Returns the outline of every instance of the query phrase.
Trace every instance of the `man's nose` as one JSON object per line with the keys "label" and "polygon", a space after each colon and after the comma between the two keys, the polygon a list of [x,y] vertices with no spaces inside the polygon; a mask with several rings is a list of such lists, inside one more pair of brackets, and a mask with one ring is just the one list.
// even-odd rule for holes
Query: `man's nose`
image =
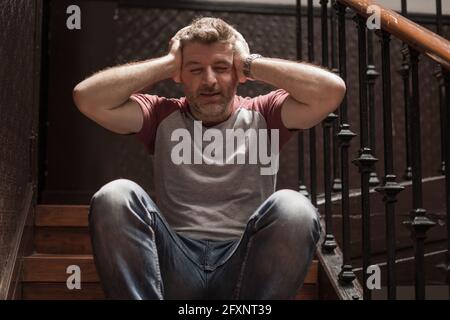
{"label": "man's nose", "polygon": [[204,84],[210,86],[216,83],[217,82],[216,75],[214,71],[211,67],[207,67],[206,69],[205,67],[205,73],[204,71],[202,80]]}

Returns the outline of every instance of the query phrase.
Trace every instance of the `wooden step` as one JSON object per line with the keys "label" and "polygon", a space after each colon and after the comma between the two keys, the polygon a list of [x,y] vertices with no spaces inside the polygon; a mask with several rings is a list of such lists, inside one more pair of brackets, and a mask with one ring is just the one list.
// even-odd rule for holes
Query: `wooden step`
{"label": "wooden step", "polygon": [[83,282],[100,282],[99,281],[92,255],[64,255],[42,254],[37,253],[24,258],[22,280],[24,282],[65,282],[70,275],[66,271],[68,266],[75,265],[80,267],[81,275],[81,281]]}
{"label": "wooden step", "polygon": [[34,237],[35,251],[39,253],[56,254],[91,254],[92,252],[89,230],[85,226],[84,228],[66,227],[35,227]]}
{"label": "wooden step", "polygon": [[[84,283],[81,285],[81,289],[77,290],[78,289],[69,290],[65,283],[22,283],[22,299],[27,300],[95,300],[106,299],[101,285],[98,283]],[[318,297],[318,289],[316,285],[304,285],[294,300],[316,300]]]}
{"label": "wooden step", "polygon": [[37,205],[36,207],[35,226],[40,227],[88,227],[88,219],[89,205]]}
{"label": "wooden step", "polygon": [[316,284],[304,284],[295,297],[294,300],[317,300],[319,297],[318,285]]}
{"label": "wooden step", "polygon": [[[98,277],[92,255],[62,255],[44,254],[36,253],[32,255],[24,258],[23,264],[22,281],[22,299],[29,300],[76,300],[81,299],[85,300],[102,299],[106,299]],[[68,289],[66,282],[71,273],[67,274],[67,268],[72,265],[80,266],[81,289]]]}
{"label": "wooden step", "polygon": [[[79,266],[81,270],[81,282],[98,282],[99,280],[92,255],[72,255],[50,254],[44,254],[36,253],[24,258],[23,265],[23,270],[22,281],[27,282],[65,282],[69,276],[66,272],[68,266],[73,265]],[[312,265],[305,279],[304,284],[307,285],[316,284],[318,275],[318,261],[314,260]]]}
{"label": "wooden step", "polygon": [[[36,253],[32,255],[24,258],[23,264],[22,283],[22,299],[104,299],[104,294],[101,288],[92,255],[57,255]],[[295,300],[310,300],[318,298],[318,288],[317,284],[318,274],[318,262],[314,261],[305,279],[303,287],[296,296]],[[77,289],[69,290],[66,285],[66,280],[71,275],[66,272],[69,265],[76,265],[80,267],[81,273],[81,289]]]}
{"label": "wooden step", "polygon": [[34,240],[35,244],[35,251],[39,253],[54,254],[91,254],[92,251],[88,226],[88,219],[89,205],[37,205],[36,207]]}
{"label": "wooden step", "polygon": [[81,283],[81,289],[77,289],[69,290],[66,285],[66,283],[56,283],[32,282],[26,283],[22,283],[22,299],[27,300],[93,300],[106,299],[100,283]]}

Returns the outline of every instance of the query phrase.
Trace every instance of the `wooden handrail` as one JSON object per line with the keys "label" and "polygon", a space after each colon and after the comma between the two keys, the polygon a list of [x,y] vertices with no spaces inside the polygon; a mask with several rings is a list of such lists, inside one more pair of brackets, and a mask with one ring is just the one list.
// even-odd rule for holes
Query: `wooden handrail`
{"label": "wooden handrail", "polygon": [[428,56],[446,68],[450,70],[450,41],[415,23],[392,10],[385,8],[374,1],[370,0],[336,0],[339,2],[351,8],[364,17],[367,17],[372,14],[367,12],[369,6],[374,5],[379,6],[381,13],[381,28],[393,35],[418,51]]}

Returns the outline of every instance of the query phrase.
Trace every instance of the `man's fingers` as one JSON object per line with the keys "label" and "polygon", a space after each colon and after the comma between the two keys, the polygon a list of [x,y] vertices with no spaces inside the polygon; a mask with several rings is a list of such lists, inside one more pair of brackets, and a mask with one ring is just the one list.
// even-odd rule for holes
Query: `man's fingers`
{"label": "man's fingers", "polygon": [[180,43],[180,40],[176,38],[172,38],[169,43],[169,46],[172,47],[178,47]]}
{"label": "man's fingers", "polygon": [[169,52],[173,53],[174,54],[175,54],[177,50],[178,50],[180,46],[179,41],[178,39],[172,38],[169,42]]}
{"label": "man's fingers", "polygon": [[234,30],[235,32],[235,34],[238,40],[242,42],[246,43],[246,41],[242,34],[236,30]]}
{"label": "man's fingers", "polygon": [[178,31],[173,38],[174,38],[179,40],[182,33],[190,28],[191,27],[187,26],[183,28]]}
{"label": "man's fingers", "polygon": [[248,44],[245,39],[240,32],[239,32],[235,29],[233,29],[235,34],[236,40],[236,42],[242,43],[243,49],[247,51],[248,54],[249,50],[250,52]]}

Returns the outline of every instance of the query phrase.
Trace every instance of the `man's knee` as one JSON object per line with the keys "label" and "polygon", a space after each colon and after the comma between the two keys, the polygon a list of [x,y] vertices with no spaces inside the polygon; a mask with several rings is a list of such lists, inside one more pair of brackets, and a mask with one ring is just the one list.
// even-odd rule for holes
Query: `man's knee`
{"label": "man's knee", "polygon": [[276,219],[279,223],[285,227],[291,228],[295,230],[310,232],[314,233],[314,238],[318,238],[320,234],[320,218],[318,212],[309,199],[300,193],[293,190],[285,189],[276,191],[269,199],[270,203],[270,214],[272,219]]}
{"label": "man's knee", "polygon": [[121,221],[121,217],[127,210],[124,211],[131,201],[133,192],[135,192],[136,188],[141,188],[134,182],[127,179],[116,179],[104,185],[95,193],[91,199],[89,211],[89,225],[102,225],[107,222],[113,223]]}

